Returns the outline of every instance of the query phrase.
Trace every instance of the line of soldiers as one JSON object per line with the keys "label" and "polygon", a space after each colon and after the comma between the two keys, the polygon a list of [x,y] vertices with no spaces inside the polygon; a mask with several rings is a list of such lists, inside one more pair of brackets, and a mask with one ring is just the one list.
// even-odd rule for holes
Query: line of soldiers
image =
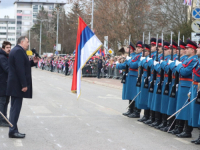
{"label": "line of soldiers", "polygon": [[[130,118],[139,118],[139,121],[150,126],[175,135],[180,138],[188,138],[192,137],[191,131],[195,128],[200,127],[200,93],[198,89],[200,81],[200,45],[197,44],[189,39],[187,39],[187,44],[180,40],[176,44],[172,39],[170,43],[161,39],[151,37],[149,46],[141,41],[138,41],[135,48],[131,42],[129,46],[130,57],[127,57],[125,63],[115,65],[117,69],[123,70],[124,74],[122,81],[123,85],[122,96],[122,100],[129,100],[129,108],[127,112],[122,114]],[[194,99],[196,99],[169,120],[166,119]],[[197,144],[200,144],[200,134],[198,139],[190,142]],[[141,109],[144,109],[144,115],[141,119],[140,115]]]}

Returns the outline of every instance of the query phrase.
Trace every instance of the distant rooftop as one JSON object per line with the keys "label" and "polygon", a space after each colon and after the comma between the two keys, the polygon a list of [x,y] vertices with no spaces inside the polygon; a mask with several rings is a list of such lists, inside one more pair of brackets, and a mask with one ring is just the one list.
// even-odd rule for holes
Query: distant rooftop
{"label": "distant rooftop", "polygon": [[59,4],[64,5],[67,4],[63,1],[65,0],[63,0],[59,2],[60,1],[52,2],[47,1],[49,0],[44,1],[46,0],[17,0],[13,3],[15,4],[16,3],[36,3],[49,4]]}

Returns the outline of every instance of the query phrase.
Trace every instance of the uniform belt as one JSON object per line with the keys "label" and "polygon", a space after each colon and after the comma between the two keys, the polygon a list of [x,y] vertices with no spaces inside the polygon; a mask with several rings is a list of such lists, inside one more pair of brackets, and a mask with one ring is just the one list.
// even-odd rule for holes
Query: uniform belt
{"label": "uniform belt", "polygon": [[157,73],[157,77],[160,77],[159,73],[158,75]]}
{"label": "uniform belt", "polygon": [[193,80],[189,78],[179,78],[180,81],[191,81],[192,83]]}
{"label": "uniform belt", "polygon": [[173,74],[172,78],[175,79],[175,76]]}
{"label": "uniform belt", "polygon": [[138,71],[138,69],[131,69],[131,68],[128,70],[133,71]]}
{"label": "uniform belt", "polygon": [[143,71],[148,71],[145,69],[143,69]]}
{"label": "uniform belt", "polygon": [[193,85],[198,85],[199,82],[193,81]]}
{"label": "uniform belt", "polygon": [[164,77],[168,77],[168,74],[164,74]]}

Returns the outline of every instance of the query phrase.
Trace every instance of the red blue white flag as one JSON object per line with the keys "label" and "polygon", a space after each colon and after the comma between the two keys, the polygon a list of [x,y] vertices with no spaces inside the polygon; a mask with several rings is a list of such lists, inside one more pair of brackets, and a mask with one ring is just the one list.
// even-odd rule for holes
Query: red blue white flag
{"label": "red blue white flag", "polygon": [[83,18],[79,17],[78,26],[77,36],[76,47],[75,58],[73,74],[72,85],[71,90],[73,93],[77,93],[77,98],[79,98],[81,93],[81,83],[82,69],[85,65],[88,60],[99,50],[102,45],[101,41],[96,36],[82,19]]}
{"label": "red blue white flag", "polygon": [[192,6],[192,0],[184,0],[184,4],[187,5]]}

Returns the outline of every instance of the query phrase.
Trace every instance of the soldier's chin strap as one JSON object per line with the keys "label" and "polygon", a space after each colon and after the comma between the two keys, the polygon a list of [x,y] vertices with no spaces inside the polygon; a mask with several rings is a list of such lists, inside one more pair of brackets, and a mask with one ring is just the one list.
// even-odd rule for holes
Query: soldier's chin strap
{"label": "soldier's chin strap", "polygon": [[134,98],[127,108],[126,109],[130,108],[129,107],[130,105],[131,107],[131,105],[135,100],[137,97],[141,92],[141,90]]}
{"label": "soldier's chin strap", "polygon": [[13,127],[13,126],[9,121],[2,113],[0,110],[0,113],[2,116],[11,127]]}

